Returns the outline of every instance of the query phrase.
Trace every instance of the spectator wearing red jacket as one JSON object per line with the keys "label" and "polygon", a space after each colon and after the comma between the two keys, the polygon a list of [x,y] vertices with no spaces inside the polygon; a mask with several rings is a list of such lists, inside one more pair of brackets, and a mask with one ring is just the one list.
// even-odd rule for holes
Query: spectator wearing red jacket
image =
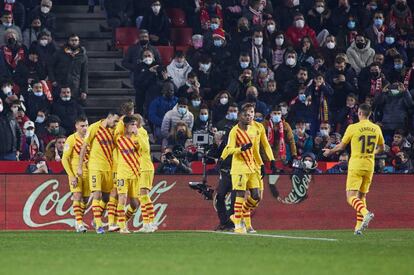
{"label": "spectator wearing red jacket", "polygon": [[315,31],[307,25],[306,26],[305,20],[303,14],[299,13],[297,13],[294,17],[293,23],[287,30],[286,35],[287,37],[295,48],[298,48],[303,37],[308,36],[311,40],[314,47],[317,48],[319,45],[318,40],[317,42]]}

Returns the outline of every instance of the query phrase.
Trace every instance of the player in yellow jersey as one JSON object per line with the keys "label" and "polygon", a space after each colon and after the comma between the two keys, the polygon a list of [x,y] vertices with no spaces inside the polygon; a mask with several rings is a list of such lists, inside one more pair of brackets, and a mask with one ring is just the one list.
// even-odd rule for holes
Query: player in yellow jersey
{"label": "player in yellow jersey", "polygon": [[119,150],[119,155],[117,173],[117,188],[118,194],[117,217],[118,226],[120,227],[120,233],[125,234],[130,233],[126,225],[125,206],[129,196],[131,205],[133,205],[135,209],[138,207],[138,178],[140,174],[141,157],[138,151],[139,142],[138,139],[138,125],[139,121],[137,117],[133,116],[125,116],[123,119],[123,123],[125,128],[122,135],[117,138],[117,146]]}
{"label": "player in yellow jersey", "polygon": [[[116,147],[118,137],[123,136],[125,128],[123,121],[124,116],[129,115],[133,115],[134,111],[134,103],[131,99],[121,104],[120,109],[120,113],[121,117],[115,128],[114,133],[114,137],[115,147],[113,151],[113,161],[112,172],[114,184],[114,188],[111,192],[107,206],[108,216],[108,232],[114,232],[119,230],[119,226],[117,225],[116,218],[117,204],[118,206],[117,195],[117,188],[116,184],[117,176],[117,171],[119,154],[119,150],[117,146]],[[127,221],[129,218],[130,212],[127,212]]]}
{"label": "player in yellow jersey", "polygon": [[375,154],[381,153],[384,149],[384,140],[381,129],[379,126],[369,121],[369,117],[371,114],[371,107],[365,103],[359,106],[358,112],[359,122],[348,126],[341,143],[337,145],[332,149],[324,149],[324,157],[344,150],[349,143],[351,144],[351,157],[348,166],[348,172],[346,186],[346,190],[347,202],[357,211],[357,221],[354,233],[358,235],[362,234],[362,230],[366,229],[370,221],[374,218],[374,214],[367,209],[366,196],[369,190],[371,184],[374,171],[375,161]]}
{"label": "player in yellow jersey", "polygon": [[140,175],[138,179],[139,195],[139,199],[141,207],[141,211],[143,219],[143,227],[137,232],[155,232],[158,228],[154,221],[154,206],[149,194],[153,184],[154,174],[154,166],[151,157],[149,138],[147,131],[143,128],[143,119],[140,115],[136,115],[139,117],[138,140],[139,153],[141,161],[140,164]]}
{"label": "player in yellow jersey", "polygon": [[[85,138],[88,126],[88,119],[84,116],[80,116],[75,121],[76,132],[68,137],[65,142],[62,160],[62,164],[69,178],[69,182],[70,190],[73,195],[73,203],[72,205],[76,221],[75,226],[76,232],[86,232],[87,230],[83,222],[83,214],[90,194],[88,174],[86,165],[86,161],[82,167],[83,171],[81,178],[76,174],[78,166],[80,154],[84,138]],[[88,156],[88,152],[87,150],[85,157],[87,160]]]}
{"label": "player in yellow jersey", "polygon": [[[224,159],[229,155],[233,155],[230,173],[231,174],[233,190],[236,190],[236,200],[234,206],[234,216],[233,221],[235,225],[235,233],[246,234],[246,228],[242,223],[242,216],[244,212],[253,210],[258,204],[261,198],[261,186],[262,182],[261,173],[263,162],[260,155],[260,146],[262,146],[269,160],[275,160],[272,151],[266,137],[262,133],[262,126],[253,121],[255,112],[254,104],[247,103],[243,105],[239,114],[239,123],[231,129],[227,145],[220,158]],[[245,196],[246,190],[249,190],[250,194],[245,201]]]}
{"label": "player in yellow jersey", "polygon": [[113,129],[119,121],[119,115],[115,112],[110,111],[106,118],[95,123],[89,126],[80,155],[80,159],[77,171],[78,176],[81,177],[83,173],[82,167],[87,146],[90,145],[90,154],[88,164],[90,191],[93,193],[93,198],[92,207],[96,232],[103,235],[104,231],[101,217],[114,185],[112,175],[114,141],[113,138]]}

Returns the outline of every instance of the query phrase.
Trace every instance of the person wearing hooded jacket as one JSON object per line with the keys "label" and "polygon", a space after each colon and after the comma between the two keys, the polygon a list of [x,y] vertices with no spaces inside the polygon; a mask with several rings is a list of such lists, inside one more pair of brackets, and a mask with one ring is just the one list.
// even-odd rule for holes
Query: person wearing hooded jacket
{"label": "person wearing hooded jacket", "polygon": [[194,123],[194,116],[188,109],[188,100],[185,98],[179,98],[179,99],[176,106],[171,110],[166,113],[163,119],[161,127],[161,133],[164,138],[167,138],[172,128],[174,128],[179,121],[184,121],[187,125],[190,130],[192,130]]}
{"label": "person wearing hooded jacket", "polygon": [[143,17],[140,28],[148,30],[150,35],[149,36],[152,45],[168,45],[169,41],[170,27],[170,20],[168,17],[159,0],[153,0],[151,5],[151,9],[146,12]]}
{"label": "person wearing hooded jacket", "polygon": [[178,88],[184,85],[186,82],[188,74],[192,71],[192,68],[187,61],[183,52],[181,51],[177,51],[174,58],[171,62],[167,67],[167,71],[168,75],[172,78],[174,85]]}
{"label": "person wearing hooded jacket", "polygon": [[375,50],[371,48],[371,44],[369,39],[365,38],[362,34],[358,34],[355,39],[355,40],[347,50],[346,53],[350,64],[358,75],[362,69],[369,65],[373,62],[373,58],[375,54]]}

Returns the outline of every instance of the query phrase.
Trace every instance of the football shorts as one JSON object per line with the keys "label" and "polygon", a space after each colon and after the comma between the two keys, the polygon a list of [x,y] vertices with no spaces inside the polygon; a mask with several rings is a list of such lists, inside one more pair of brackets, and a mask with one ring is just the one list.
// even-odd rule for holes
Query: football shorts
{"label": "football shorts", "polygon": [[257,188],[260,189],[262,180],[261,181],[261,177],[259,173],[249,173],[245,174],[232,174],[231,176],[232,180],[232,184],[233,190],[240,190],[244,191],[248,189],[253,189]]}
{"label": "football shorts", "polygon": [[100,191],[104,193],[110,193],[112,190],[114,186],[113,178],[113,174],[112,171],[98,171],[90,170],[89,173],[89,180],[90,188],[91,192]]}
{"label": "football shorts", "polygon": [[77,177],[77,186],[75,187],[72,186],[70,177],[69,176],[69,181],[70,191],[73,193],[82,193],[83,198],[84,197],[88,197],[90,196],[89,179],[88,175],[83,174],[82,177]]}
{"label": "football shorts", "polygon": [[144,188],[147,189],[151,190],[153,183],[154,175],[154,171],[142,171],[139,177],[138,178],[138,189]]}
{"label": "football shorts", "polygon": [[117,188],[118,194],[126,194],[131,198],[138,198],[138,181],[136,178],[132,179],[129,179],[117,178]]}
{"label": "football shorts", "polygon": [[359,191],[363,193],[368,193],[372,181],[373,175],[373,171],[361,170],[348,170],[346,185],[346,190],[349,191]]}

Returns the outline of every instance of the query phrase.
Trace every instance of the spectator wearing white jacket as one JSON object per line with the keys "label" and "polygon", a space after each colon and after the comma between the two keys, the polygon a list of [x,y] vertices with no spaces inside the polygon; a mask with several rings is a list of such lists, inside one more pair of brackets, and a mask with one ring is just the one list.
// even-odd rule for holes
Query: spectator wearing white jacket
{"label": "spectator wearing white jacket", "polygon": [[177,51],[174,58],[171,63],[167,66],[167,71],[168,75],[172,78],[174,85],[178,88],[182,86],[186,83],[187,77],[187,76],[192,70],[192,68],[187,61],[183,52],[181,51]]}
{"label": "spectator wearing white jacket", "polygon": [[163,119],[161,127],[161,132],[162,136],[166,139],[172,130],[180,120],[186,123],[190,131],[192,130],[194,123],[194,117],[192,113],[188,110],[188,100],[185,98],[179,98],[179,99],[176,106],[171,110],[166,113]]}
{"label": "spectator wearing white jacket", "polygon": [[362,34],[358,34],[355,39],[347,50],[346,54],[348,58],[350,65],[358,75],[362,69],[368,66],[373,62],[373,58],[375,54],[375,50],[371,48],[370,44],[370,40],[366,38]]}

